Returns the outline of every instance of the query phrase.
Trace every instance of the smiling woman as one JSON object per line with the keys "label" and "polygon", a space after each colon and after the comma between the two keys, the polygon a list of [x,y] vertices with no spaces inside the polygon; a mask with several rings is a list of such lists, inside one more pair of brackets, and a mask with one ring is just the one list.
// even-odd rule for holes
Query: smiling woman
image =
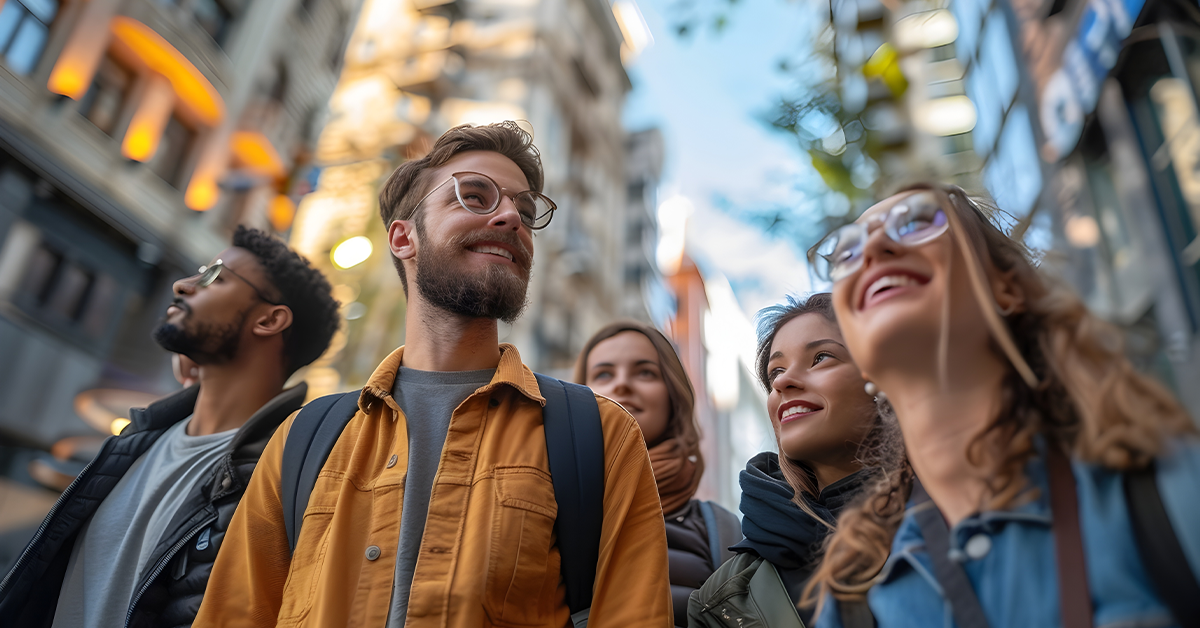
{"label": "smiling woman", "polygon": [[1123,353],[1120,332],[1094,316],[1074,294],[1046,277],[1030,261],[1023,246],[998,229],[988,217],[992,209],[955,186],[923,184],[893,195],[864,212],[853,226],[831,233],[815,250],[825,263],[816,267],[834,281],[834,309],[858,366],[890,400],[908,455],[865,490],[869,495],[843,514],[813,583],[823,604],[818,627],[856,626],[865,609],[891,626],[966,625],[1197,625],[1195,573],[1200,572],[1200,445],[1194,424],[1168,390],[1135,370]]}
{"label": "smiling woman", "polygon": [[585,345],[576,364],[575,380],[622,405],[637,421],[647,444],[666,524],[670,580],[676,625],[686,625],[688,597],[732,554],[727,548],[741,539],[736,516],[715,504],[693,499],[703,474],[704,462],[699,449],[700,434],[694,416],[695,393],[684,367],[669,340],[655,328],[633,321],[620,321],[602,328]]}

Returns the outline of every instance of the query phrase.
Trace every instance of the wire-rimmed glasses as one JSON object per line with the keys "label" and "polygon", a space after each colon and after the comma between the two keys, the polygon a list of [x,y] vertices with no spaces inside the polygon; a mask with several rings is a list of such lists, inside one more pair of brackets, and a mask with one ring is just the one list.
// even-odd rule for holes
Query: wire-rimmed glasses
{"label": "wire-rimmed glasses", "polygon": [[457,199],[463,208],[478,215],[486,215],[495,212],[504,196],[509,197],[517,208],[523,224],[532,230],[544,229],[551,221],[556,205],[550,198],[533,190],[527,190],[510,195],[505,188],[501,188],[494,180],[484,174],[472,172],[460,172],[453,174],[443,182],[436,186],[417,203],[417,208],[435,192],[449,182],[453,180]]}
{"label": "wire-rimmed glasses", "polygon": [[885,235],[896,243],[910,247],[921,246],[946,232],[949,226],[945,208],[938,194],[933,191],[926,190],[915,193],[894,204],[882,218],[878,217],[865,223],[852,223],[839,228],[830,233],[808,251],[810,266],[819,278],[835,283],[859,270],[863,261],[863,252],[869,237],[871,223],[882,220]]}
{"label": "wire-rimmed glasses", "polygon": [[253,289],[260,300],[271,305],[284,305],[286,304],[273,301],[267,298],[264,294],[257,286],[234,271],[223,263],[223,260],[218,259],[211,264],[206,266],[199,267],[195,286],[202,288],[210,286],[222,272],[227,272],[245,283]]}

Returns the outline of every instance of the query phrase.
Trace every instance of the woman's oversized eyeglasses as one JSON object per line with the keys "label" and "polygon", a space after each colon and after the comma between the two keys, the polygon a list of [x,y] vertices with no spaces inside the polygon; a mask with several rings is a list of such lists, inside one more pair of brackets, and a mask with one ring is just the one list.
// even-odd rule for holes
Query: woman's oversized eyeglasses
{"label": "woman's oversized eyeglasses", "polygon": [[435,192],[452,180],[459,205],[476,215],[486,215],[495,212],[504,196],[509,197],[519,213],[522,223],[533,231],[545,228],[551,221],[556,205],[551,199],[538,192],[531,190],[510,194],[487,175],[473,172],[462,172],[453,174],[447,179],[435,187],[417,203],[417,208]]}
{"label": "woman's oversized eyeglasses", "polygon": [[226,272],[242,281],[253,289],[260,300],[271,305],[285,305],[284,303],[276,302],[268,299],[258,287],[228,267],[224,265],[223,260],[218,259],[210,265],[199,267],[195,286],[202,288],[210,286],[222,272]]}
{"label": "woman's oversized eyeglasses", "polygon": [[920,246],[931,241],[948,230],[948,220],[939,195],[931,191],[921,191],[906,197],[891,207],[885,216],[875,218],[865,223],[853,223],[839,228],[829,234],[808,251],[808,260],[818,277],[828,281],[837,282],[859,270],[863,262],[863,253],[870,234],[870,224],[882,220],[884,233],[892,241],[908,247]]}

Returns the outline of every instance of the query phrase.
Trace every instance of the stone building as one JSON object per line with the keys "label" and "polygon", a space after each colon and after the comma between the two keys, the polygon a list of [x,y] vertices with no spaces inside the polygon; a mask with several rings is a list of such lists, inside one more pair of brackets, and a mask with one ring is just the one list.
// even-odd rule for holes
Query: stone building
{"label": "stone building", "polygon": [[337,78],[348,29],[356,9],[354,0],[7,0],[0,11],[0,357],[0,439],[44,448],[67,434],[100,433],[118,427],[130,404],[173,388],[167,356],[149,338],[169,299],[171,282],[192,273],[228,244],[229,235],[239,222],[284,233],[289,229],[317,125]]}
{"label": "stone building", "polygon": [[[622,49],[628,47],[613,9],[606,0],[368,0],[348,45],[345,64],[315,156],[322,169],[316,191],[301,203],[292,244],[330,272],[349,321],[332,350],[312,370],[307,381],[320,392],[360,386],[385,354],[403,342],[404,298],[387,249],[377,203],[378,188],[396,165],[427,152],[430,142],[452,126],[512,119],[527,124],[543,157],[546,193],[559,205],[550,227],[537,234],[529,310],[514,326],[501,329],[502,340],[515,343],[529,365],[563,375],[588,335],[619,314],[648,318],[641,296],[638,273],[653,275],[636,257],[646,257],[653,238],[653,189],[643,186],[635,199],[627,186],[627,145],[619,114],[630,84],[622,63]],[[641,158],[654,182],[661,164],[661,143],[657,157]]]}

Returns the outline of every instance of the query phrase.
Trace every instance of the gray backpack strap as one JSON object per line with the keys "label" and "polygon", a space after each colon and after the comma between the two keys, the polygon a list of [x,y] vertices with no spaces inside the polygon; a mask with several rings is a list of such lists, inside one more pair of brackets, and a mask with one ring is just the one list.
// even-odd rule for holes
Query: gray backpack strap
{"label": "gray backpack strap", "polygon": [[321,397],[304,406],[292,423],[284,448],[281,473],[281,495],[284,520],[290,551],[294,552],[306,508],[318,475],[334,445],[358,408],[358,401],[361,390]]}
{"label": "gray backpack strap", "polygon": [[748,583],[748,591],[755,605],[761,613],[765,624],[771,628],[806,628],[781,579],[773,564],[763,559]]}
{"label": "gray backpack strap", "polygon": [[585,627],[591,604],[598,561],[603,515],[604,473],[604,439],[599,410],[594,393],[586,387],[537,374],[539,390],[547,402],[542,412],[548,457],[558,510],[554,526],[561,558],[561,567],[573,625],[577,628]]}
{"label": "gray backpack strap", "polygon": [[714,570],[718,568],[735,555],[727,548],[741,541],[743,537],[737,516],[725,509],[709,501],[700,501],[700,507],[707,531],[711,561]]}

